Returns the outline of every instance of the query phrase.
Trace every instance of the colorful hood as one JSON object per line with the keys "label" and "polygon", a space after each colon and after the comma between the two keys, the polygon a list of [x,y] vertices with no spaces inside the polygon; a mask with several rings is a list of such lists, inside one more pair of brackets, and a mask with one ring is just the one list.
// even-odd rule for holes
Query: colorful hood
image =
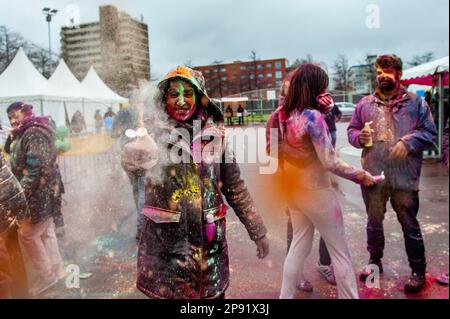
{"label": "colorful hood", "polygon": [[219,107],[208,95],[206,91],[205,79],[200,71],[194,70],[185,66],[177,66],[177,67],[168,72],[164,77],[158,84],[157,87],[159,91],[157,95],[157,100],[162,101],[164,90],[168,82],[177,78],[186,80],[190,82],[203,96],[200,105],[204,107],[207,114],[213,117],[214,121],[218,121],[223,122],[223,114]]}

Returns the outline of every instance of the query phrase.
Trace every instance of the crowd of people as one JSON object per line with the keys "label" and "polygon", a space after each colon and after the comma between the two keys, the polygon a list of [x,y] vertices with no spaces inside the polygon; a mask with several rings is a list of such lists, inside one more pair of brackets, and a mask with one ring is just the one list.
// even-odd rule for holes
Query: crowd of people
{"label": "crowd of people", "polygon": [[[341,160],[336,151],[336,122],[342,117],[328,90],[329,80],[327,73],[319,66],[307,62],[290,73],[283,83],[279,105],[267,123],[267,148],[270,155],[275,143],[279,160],[280,194],[285,199],[289,218],[288,231],[288,252],[284,264],[280,299],[294,299],[297,290],[312,291],[313,287],[306,277],[305,263],[312,248],[315,229],[321,235],[320,254],[317,269],[329,283],[337,286],[338,298],[357,299],[359,295],[357,279],[365,283],[376,269],[383,274],[383,253],[385,246],[383,224],[387,202],[391,203],[402,229],[411,273],[404,285],[405,293],[417,293],[424,289],[427,264],[423,237],[419,221],[419,185],[424,151],[432,148],[437,136],[437,129],[428,103],[415,93],[407,92],[401,84],[403,61],[395,55],[382,55],[376,60],[377,90],[359,102],[347,130],[349,144],[362,150],[362,170]],[[249,238],[255,243],[257,257],[263,260],[269,253],[268,231],[241,176],[240,168],[227,144],[213,161],[198,156],[195,143],[187,144],[179,150],[187,161],[177,161],[170,155],[177,144],[172,141],[174,131],[194,142],[200,127],[201,134],[221,141],[225,140],[224,114],[208,95],[202,73],[184,66],[172,70],[159,82],[153,107],[163,111],[167,118],[162,120],[149,111],[139,134],[126,137],[126,130],[139,127],[130,110],[122,108],[116,116],[110,109],[102,119],[99,109],[95,116],[97,132],[112,117],[111,133],[121,141],[121,163],[131,182],[136,206],[138,251],[137,288],[150,298],[224,299],[230,280],[230,274],[226,228],[228,203],[246,228]],[[7,153],[11,154],[11,172],[2,157],[0,177],[8,182],[8,192],[0,192],[0,295],[11,280],[8,270],[8,252],[4,243],[10,231],[17,231],[24,260],[29,271],[30,295],[37,295],[61,278],[61,261],[53,222],[60,192],[59,176],[52,134],[47,122],[32,113],[32,106],[17,102],[7,109],[13,130],[8,139]],[[356,276],[345,233],[345,225],[335,183],[329,172],[360,185],[367,215],[367,235],[368,265]],[[448,170],[448,122],[443,146],[444,162]],[[232,111],[229,107],[224,113],[229,122]],[[200,143],[200,153],[208,147],[207,143]],[[244,114],[242,107],[236,112]],[[277,135],[270,134],[275,128]]]}

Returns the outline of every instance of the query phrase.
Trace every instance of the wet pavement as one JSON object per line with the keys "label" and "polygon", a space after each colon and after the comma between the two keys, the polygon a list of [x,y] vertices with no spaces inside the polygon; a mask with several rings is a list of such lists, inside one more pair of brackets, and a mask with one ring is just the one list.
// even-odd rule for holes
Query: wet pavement
{"label": "wet pavement", "polygon": [[[68,288],[64,280],[40,297],[45,298],[146,298],[135,287],[137,247],[135,237],[135,214],[131,188],[126,175],[121,170],[117,156],[105,155],[89,159],[71,158],[61,158],[66,184],[64,213],[66,220],[66,233],[60,244],[66,266],[72,264],[79,266],[86,279],[80,279],[80,288]],[[428,265],[427,288],[418,295],[406,295],[403,291],[403,283],[410,272],[405,251],[402,232],[394,212],[389,205],[385,221],[386,247],[384,261],[385,272],[381,277],[379,289],[370,289],[360,284],[361,298],[449,298],[448,287],[437,285],[436,278],[449,269],[449,190],[448,177],[441,163],[427,160],[424,165],[420,196],[421,204],[419,215],[426,247]],[[283,263],[286,253],[286,225],[285,206],[276,195],[270,176],[259,175],[259,166],[255,164],[245,164],[241,166],[242,175],[269,230],[270,254],[265,260],[259,260],[256,256],[256,247],[233,212],[229,210],[227,232],[230,256],[231,282],[226,298],[278,298],[281,285]],[[358,185],[338,178],[341,191],[339,196],[344,213],[347,237],[356,271],[361,269],[367,261],[365,224],[366,216]],[[336,298],[336,288],[326,283],[315,270],[318,257],[318,233],[312,251],[305,266],[306,276],[314,286],[314,293],[299,292],[297,297],[309,299]],[[359,158],[349,152],[345,133],[346,123],[338,123],[338,145],[343,159],[354,165],[359,165]]]}

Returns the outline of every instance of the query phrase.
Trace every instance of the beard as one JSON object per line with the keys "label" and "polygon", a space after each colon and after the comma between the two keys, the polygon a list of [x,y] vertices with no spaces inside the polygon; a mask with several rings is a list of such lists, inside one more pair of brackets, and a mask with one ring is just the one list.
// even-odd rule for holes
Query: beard
{"label": "beard", "polygon": [[390,92],[394,90],[397,86],[397,82],[391,79],[385,79],[379,82],[379,88],[380,88],[382,92]]}

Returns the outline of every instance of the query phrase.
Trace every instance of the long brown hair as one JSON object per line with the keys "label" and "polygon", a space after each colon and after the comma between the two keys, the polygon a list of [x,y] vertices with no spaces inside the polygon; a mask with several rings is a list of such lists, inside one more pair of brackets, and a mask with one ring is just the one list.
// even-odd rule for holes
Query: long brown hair
{"label": "long brown hair", "polygon": [[328,88],[329,80],[327,73],[319,66],[312,64],[303,64],[297,69],[292,78],[285,102],[285,112],[289,115],[297,109],[301,111],[306,108],[317,108],[318,104],[316,98]]}

